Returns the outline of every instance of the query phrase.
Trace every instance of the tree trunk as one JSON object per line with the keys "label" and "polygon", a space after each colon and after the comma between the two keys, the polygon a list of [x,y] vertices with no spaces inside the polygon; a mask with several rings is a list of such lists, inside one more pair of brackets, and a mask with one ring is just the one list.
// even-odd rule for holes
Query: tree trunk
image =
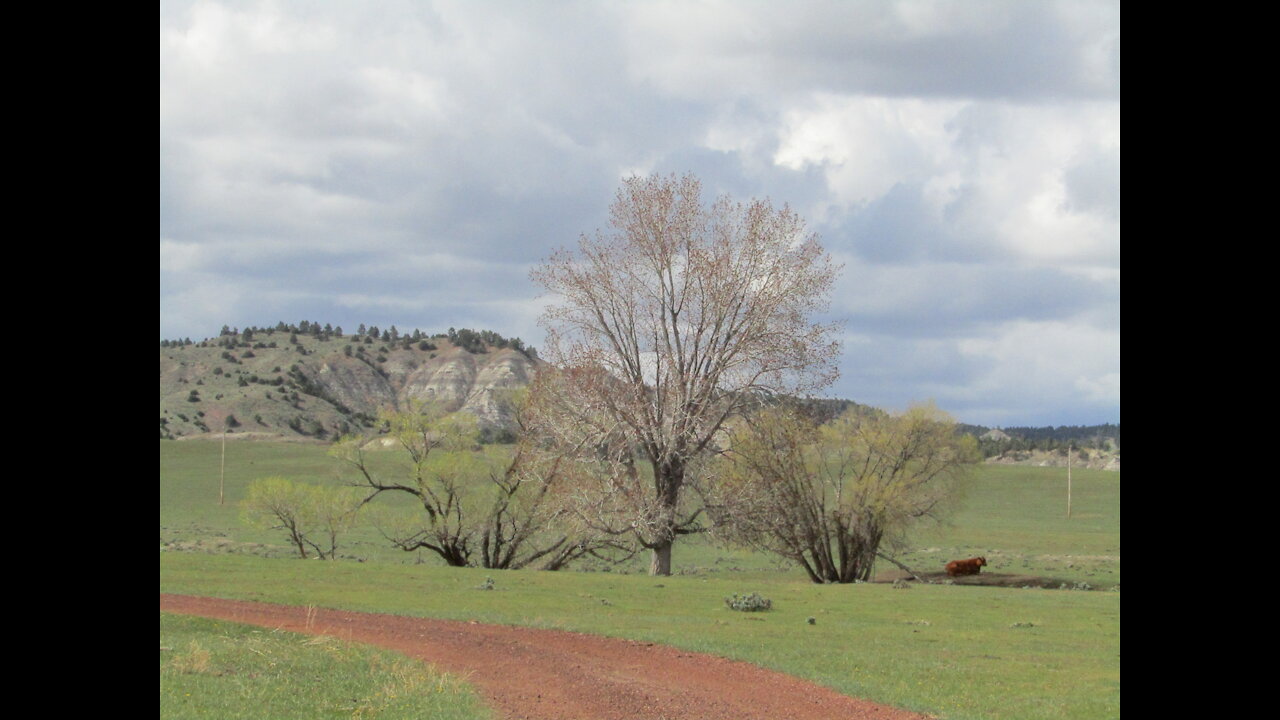
{"label": "tree trunk", "polygon": [[658,501],[661,512],[658,522],[658,531],[659,535],[654,544],[649,546],[652,551],[650,570],[650,576],[669,576],[671,572],[671,554],[674,541],[677,535],[675,526],[679,495],[684,479],[684,466],[676,461],[664,464],[654,463],[655,481]]}
{"label": "tree trunk", "polygon": [[300,553],[301,559],[307,559],[306,550],[301,535],[291,530],[292,538]]}
{"label": "tree trunk", "polygon": [[650,576],[669,576],[671,573],[671,558],[673,542],[670,540],[665,540],[652,548],[652,553],[650,571]]}

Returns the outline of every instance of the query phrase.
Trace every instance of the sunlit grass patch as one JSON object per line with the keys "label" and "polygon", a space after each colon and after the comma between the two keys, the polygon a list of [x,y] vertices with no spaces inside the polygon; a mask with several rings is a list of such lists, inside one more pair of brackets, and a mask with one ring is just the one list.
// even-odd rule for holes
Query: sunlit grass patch
{"label": "sunlit grass patch", "polygon": [[491,717],[468,686],[426,664],[398,654],[346,643],[329,637],[311,637],[231,623],[172,615],[160,614],[160,717],[165,718],[274,718],[419,718],[466,719]]}

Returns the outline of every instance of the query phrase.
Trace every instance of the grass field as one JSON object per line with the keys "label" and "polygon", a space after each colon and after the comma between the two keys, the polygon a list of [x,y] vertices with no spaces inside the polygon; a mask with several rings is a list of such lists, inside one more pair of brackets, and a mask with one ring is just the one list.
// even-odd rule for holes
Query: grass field
{"label": "grass field", "polygon": [[[1065,519],[1065,471],[1053,468],[979,465],[957,511],[946,525],[919,528],[901,559],[918,572],[940,571],[948,560],[985,554],[991,564],[985,571],[1047,576],[1107,589],[1120,581],[1120,476],[1116,472],[1077,470],[1073,473],[1073,518]],[[296,481],[337,486],[344,484],[341,468],[321,444],[228,441],[224,505],[218,504],[221,445],[215,441],[160,441],[160,544],[212,552],[288,557],[296,555],[279,532],[248,527],[240,519],[239,504],[250,481],[278,474]],[[803,573],[775,557],[719,546],[705,538],[687,538],[675,547],[674,566],[676,574],[731,573],[776,577],[779,572],[802,580]],[[393,548],[370,527],[349,534],[340,553],[376,562],[439,564],[431,554],[409,555]],[[647,571],[647,558],[639,559],[610,571],[632,573]],[[388,453],[374,460],[389,470],[398,462],[394,454]]]}
{"label": "grass field", "polygon": [[324,636],[310,637],[237,624],[160,613],[160,716],[166,718],[206,718],[220,720],[287,718],[298,720],[375,717],[387,720],[430,717],[445,720],[485,719],[491,715],[467,686],[429,666],[397,654],[349,644]]}
{"label": "grass field", "polygon": [[[915,585],[903,591],[885,583],[819,587],[770,557],[699,541],[676,546],[676,577],[650,578],[628,566],[613,572],[532,572],[445,568],[430,557],[421,566],[370,531],[351,536],[346,552],[369,559],[364,563],[290,560],[282,537],[242,526],[236,505],[250,480],[272,474],[308,482],[340,483],[335,464],[319,446],[244,442],[228,444],[227,505],[218,506],[219,444],[211,441],[161,442],[161,591],[575,630],[647,640],[741,659],[813,680],[849,694],[949,718],[1118,718],[1120,601],[1119,592]],[[1072,520],[1065,519],[1065,472],[1055,469],[982,466],[949,525],[921,530],[904,558],[915,570],[936,571],[949,559],[986,554],[994,572],[1046,575],[1098,587],[1119,583],[1119,473],[1075,471]],[[734,613],[723,605],[724,596],[756,591],[774,600],[769,613]],[[489,576],[494,579],[494,592],[476,590]],[[182,546],[209,552],[173,552]]]}

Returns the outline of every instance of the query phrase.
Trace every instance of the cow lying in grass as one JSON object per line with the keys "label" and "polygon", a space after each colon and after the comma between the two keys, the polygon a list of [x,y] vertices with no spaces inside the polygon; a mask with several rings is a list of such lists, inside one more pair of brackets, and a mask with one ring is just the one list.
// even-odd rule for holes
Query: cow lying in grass
{"label": "cow lying in grass", "polygon": [[972,559],[950,561],[945,567],[947,574],[952,577],[963,575],[975,575],[980,573],[981,567],[987,565],[985,557],[970,558]]}

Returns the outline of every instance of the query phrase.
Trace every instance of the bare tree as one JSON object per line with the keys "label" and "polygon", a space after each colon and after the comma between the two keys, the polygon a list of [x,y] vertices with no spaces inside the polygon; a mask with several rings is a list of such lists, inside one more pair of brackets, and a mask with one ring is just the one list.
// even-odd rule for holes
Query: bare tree
{"label": "bare tree", "polygon": [[466,413],[448,413],[438,406],[432,405],[382,414],[397,445],[410,459],[408,477],[391,480],[376,470],[362,438],[348,438],[336,444],[331,452],[359,473],[358,485],[368,490],[365,504],[384,493],[411,495],[423,512],[408,517],[388,512],[374,514],[378,528],[396,547],[409,552],[426,549],[435,553],[451,566],[478,566],[497,569],[526,567],[540,560],[542,569],[559,569],[572,560],[597,550],[597,544],[585,535],[563,529],[556,515],[561,512],[549,499],[562,475],[559,461],[524,441],[509,449],[491,446],[487,451],[478,445],[479,429],[474,417]]}
{"label": "bare tree", "polygon": [[[834,326],[817,323],[813,318],[825,309],[837,269],[798,215],[786,206],[776,210],[766,199],[739,204],[726,197],[705,207],[696,177],[628,178],[611,207],[610,231],[581,238],[576,252],[561,249],[532,273],[532,278],[557,298],[542,318],[549,335],[545,355],[561,369],[558,391],[541,396],[550,399],[566,443],[608,458],[596,496],[578,504],[596,509],[593,523],[612,532],[629,531],[639,545],[652,551],[651,574],[670,574],[672,545],[679,535],[700,531],[697,509],[682,506],[685,487],[697,481],[695,466],[710,448],[726,420],[765,393],[806,394],[834,382],[839,345],[833,341]],[[648,467],[642,474],[633,462],[637,459]]]}
{"label": "bare tree", "polygon": [[953,421],[930,404],[914,407],[902,415],[848,413],[821,427],[793,407],[773,408],[734,429],[731,448],[721,465],[723,477],[717,487],[718,501],[711,506],[725,536],[754,548],[776,553],[800,564],[814,582],[849,582],[870,580],[876,559],[884,546],[900,545],[914,522],[939,517],[956,495],[957,483],[967,466],[978,459],[975,439],[957,432]]}

